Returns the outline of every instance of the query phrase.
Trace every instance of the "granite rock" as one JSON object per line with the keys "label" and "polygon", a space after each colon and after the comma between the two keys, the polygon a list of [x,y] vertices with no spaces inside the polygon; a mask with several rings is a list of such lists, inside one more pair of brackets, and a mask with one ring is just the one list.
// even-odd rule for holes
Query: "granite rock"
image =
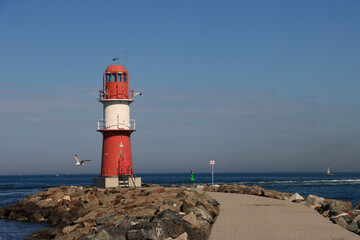
{"label": "granite rock", "polygon": [[[210,227],[219,212],[218,202],[205,193],[183,187],[177,188],[162,187],[142,188],[115,188],[103,189],[87,187],[61,186],[56,188],[51,188],[28,197],[7,207],[0,208],[0,217],[10,219],[35,222],[48,222],[52,226],[47,229],[42,229],[32,234],[28,239],[120,239],[163,239],[168,238],[177,239],[204,239],[210,234]],[[183,209],[188,213],[186,217]]]}
{"label": "granite rock", "polygon": [[294,193],[296,194],[291,195],[289,199],[288,200],[292,202],[294,202],[300,200],[301,201],[305,199],[300,195],[298,193]]}

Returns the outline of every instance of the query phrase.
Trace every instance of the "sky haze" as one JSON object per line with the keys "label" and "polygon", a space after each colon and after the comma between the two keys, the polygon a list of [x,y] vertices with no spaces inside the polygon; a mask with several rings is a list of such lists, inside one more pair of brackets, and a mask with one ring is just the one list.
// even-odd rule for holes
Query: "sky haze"
{"label": "sky haze", "polygon": [[[97,120],[102,118],[102,104],[97,101],[98,91],[102,86],[102,74],[114,57],[120,57],[120,64],[124,65],[124,53],[128,51],[127,66],[130,77],[130,88],[142,93],[131,106],[131,118],[136,119],[137,130],[132,136],[132,150],[135,173],[188,172],[193,169],[197,172],[211,171],[209,160],[216,160],[215,172],[324,172],[330,163],[333,171],[360,171],[360,2],[355,0],[343,1],[165,1],[14,1],[0,0],[0,174],[41,174],[100,173],[102,142],[102,135],[96,131]],[[74,154],[93,161],[83,167],[75,167]]]}

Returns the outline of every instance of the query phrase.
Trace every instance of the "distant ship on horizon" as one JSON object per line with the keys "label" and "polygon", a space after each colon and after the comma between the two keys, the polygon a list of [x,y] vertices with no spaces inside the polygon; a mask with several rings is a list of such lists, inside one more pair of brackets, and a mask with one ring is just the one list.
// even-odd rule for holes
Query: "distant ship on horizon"
{"label": "distant ship on horizon", "polygon": [[327,174],[327,176],[334,176],[334,174],[330,172],[330,168],[328,163]]}

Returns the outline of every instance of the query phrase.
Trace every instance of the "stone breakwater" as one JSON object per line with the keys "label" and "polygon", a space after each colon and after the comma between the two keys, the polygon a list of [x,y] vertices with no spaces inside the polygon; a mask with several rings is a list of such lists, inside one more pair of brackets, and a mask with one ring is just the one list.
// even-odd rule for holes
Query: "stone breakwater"
{"label": "stone breakwater", "polygon": [[194,239],[199,240],[206,239],[210,232],[210,227],[219,213],[218,202],[205,193],[182,187],[172,187],[168,188],[162,187],[137,188],[127,189],[121,188],[101,189],[90,187],[61,186],[37,193],[6,207],[0,208],[0,218],[23,221],[36,222],[46,222],[50,224],[50,229],[41,229],[31,235],[28,239],[107,239],[130,240],[150,239],[155,240],[170,240],[174,239],[181,240]]}
{"label": "stone breakwater", "polygon": [[230,193],[245,194],[254,195],[290,201],[305,205],[312,208],[318,212],[323,216],[327,218],[333,222],[345,228],[350,231],[360,235],[360,203],[356,204],[353,208],[351,203],[343,201],[331,199],[327,199],[313,195],[310,195],[306,197],[303,197],[296,193],[296,194],[279,192],[274,190],[266,190],[258,186],[247,186],[234,184],[232,185],[223,185],[212,187],[206,186],[204,185],[200,187],[205,191]]}

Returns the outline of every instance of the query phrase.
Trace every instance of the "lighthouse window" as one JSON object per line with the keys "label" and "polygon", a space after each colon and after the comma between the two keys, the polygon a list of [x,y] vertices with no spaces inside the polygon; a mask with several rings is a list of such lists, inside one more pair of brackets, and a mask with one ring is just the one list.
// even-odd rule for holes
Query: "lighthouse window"
{"label": "lighthouse window", "polygon": [[124,82],[127,82],[127,75],[124,75]]}
{"label": "lighthouse window", "polygon": [[120,72],[118,75],[118,81],[121,82],[122,82],[122,74]]}
{"label": "lighthouse window", "polygon": [[116,82],[116,74],[113,74],[112,77],[112,82]]}
{"label": "lighthouse window", "polygon": [[111,82],[111,74],[107,74],[106,77],[106,82]]}

